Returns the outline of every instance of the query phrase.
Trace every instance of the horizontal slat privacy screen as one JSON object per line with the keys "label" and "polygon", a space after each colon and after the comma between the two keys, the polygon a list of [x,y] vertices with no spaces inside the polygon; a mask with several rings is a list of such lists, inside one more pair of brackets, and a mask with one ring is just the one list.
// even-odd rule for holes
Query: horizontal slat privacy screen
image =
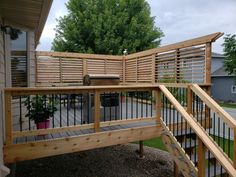
{"label": "horizontal slat privacy screen", "polygon": [[[60,56],[51,56],[52,52],[39,52],[37,56],[37,86],[50,86],[54,85],[58,86],[73,85],[82,85],[83,81],[83,76],[87,74],[117,74],[120,76],[120,80],[122,83],[123,75],[123,60],[119,59],[113,59],[91,58],[80,58],[78,53],[78,57],[73,57],[66,55],[63,56],[62,52]],[[93,56],[95,55],[90,55]]]}
{"label": "horizontal slat privacy screen", "polygon": [[[205,71],[205,45],[198,46],[174,50],[145,56],[128,59],[96,59],[88,58],[90,59],[60,57],[44,56],[37,56],[37,83],[43,85],[63,84],[76,84],[81,85],[85,74],[118,74],[120,77],[120,81],[123,82],[123,77],[126,84],[138,83],[151,83],[160,82],[177,83],[175,82],[184,83],[204,83]],[[125,75],[123,76],[123,69]]]}
{"label": "horizontal slat privacy screen", "polygon": [[164,82],[173,83],[198,83],[211,84],[211,43],[223,35],[223,33],[214,33],[209,35],[169,45],[132,54],[125,56],[104,55],[58,52],[37,52],[37,86],[63,85],[76,84],[81,85],[84,74],[118,74],[120,77],[121,84],[148,83]]}

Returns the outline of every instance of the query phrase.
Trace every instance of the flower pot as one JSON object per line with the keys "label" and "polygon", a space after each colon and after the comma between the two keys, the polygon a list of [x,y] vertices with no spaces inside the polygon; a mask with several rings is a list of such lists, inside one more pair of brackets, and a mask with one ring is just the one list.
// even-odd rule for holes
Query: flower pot
{"label": "flower pot", "polygon": [[36,123],[37,129],[44,129],[49,128],[50,123],[50,119],[45,120],[44,122],[40,122]]}

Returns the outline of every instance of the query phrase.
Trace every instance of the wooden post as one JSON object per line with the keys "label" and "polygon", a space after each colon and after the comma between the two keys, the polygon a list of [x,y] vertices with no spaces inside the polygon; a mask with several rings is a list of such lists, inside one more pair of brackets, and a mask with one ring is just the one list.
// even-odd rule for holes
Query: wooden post
{"label": "wooden post", "polygon": [[193,100],[192,91],[190,87],[191,86],[188,86],[187,91],[187,111],[189,114],[193,114],[192,110]]}
{"label": "wooden post", "polygon": [[179,175],[179,170],[178,166],[174,160],[174,177],[178,177]]}
{"label": "wooden post", "polygon": [[210,42],[208,43],[206,43],[205,56],[205,78],[204,80],[205,84],[211,84],[211,64],[212,52],[211,54],[212,50],[212,46]]}
{"label": "wooden post", "polygon": [[11,145],[12,143],[12,119],[11,104],[12,104],[11,101],[12,97],[10,92],[5,92],[5,137],[6,137],[5,141],[6,145]]}
{"label": "wooden post", "polygon": [[155,77],[156,72],[155,74],[155,54],[153,54],[152,57],[152,84],[155,84],[156,80]]}
{"label": "wooden post", "polygon": [[123,60],[123,72],[122,70],[123,74],[123,85],[125,85],[126,81],[126,58],[124,55]]}
{"label": "wooden post", "polygon": [[197,163],[198,171],[198,177],[204,177],[205,175],[205,149],[206,149],[203,143],[199,137],[198,140],[198,165]]}
{"label": "wooden post", "polygon": [[161,112],[162,105],[161,100],[161,90],[158,88],[157,87],[156,94],[156,124],[160,124]]}
{"label": "wooden post", "polygon": [[143,145],[143,141],[139,141],[139,156],[140,158],[144,158],[144,152]]}
{"label": "wooden post", "polygon": [[104,74],[107,74],[107,59],[105,59],[104,64]]}
{"label": "wooden post", "polygon": [[59,61],[59,69],[60,79],[60,83],[61,85],[63,81],[62,76],[62,60],[60,56]]}
{"label": "wooden post", "polygon": [[100,130],[100,93],[99,91],[95,91],[94,100],[94,126],[95,132],[99,132]]}
{"label": "wooden post", "polygon": [[234,146],[233,157],[233,161],[234,167],[236,170],[236,128],[234,128]]}
{"label": "wooden post", "polygon": [[179,49],[176,50],[175,63],[175,82],[178,83],[180,78],[180,57],[179,59],[180,55]]}

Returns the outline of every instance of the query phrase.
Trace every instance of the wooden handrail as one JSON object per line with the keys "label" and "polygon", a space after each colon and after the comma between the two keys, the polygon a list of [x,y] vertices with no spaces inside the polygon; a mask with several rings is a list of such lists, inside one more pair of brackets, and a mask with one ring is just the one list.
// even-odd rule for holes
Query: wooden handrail
{"label": "wooden handrail", "polygon": [[110,55],[94,54],[77,53],[73,52],[55,52],[41,51],[37,51],[36,54],[38,56],[47,56],[56,57],[69,58],[73,58],[90,59],[99,59],[97,60],[102,59],[119,60],[123,60],[124,56],[116,55]]}
{"label": "wooden handrail", "polygon": [[211,109],[226,123],[231,128],[236,128],[236,122],[227,112],[212,99],[209,95],[196,84],[192,84],[190,87],[197,96]]}
{"label": "wooden handrail", "polygon": [[184,41],[168,45],[161,47],[156,48],[144,51],[132,54],[126,56],[125,59],[130,59],[134,58],[141,57],[158,53],[165,52],[182,48],[190,47],[192,46],[199,45],[211,42],[213,42],[222,36],[225,33],[218,32],[216,33],[215,33],[200,37],[189,40]]}
{"label": "wooden handrail", "polygon": [[[106,91],[138,91],[151,90],[156,88],[160,85],[164,85],[167,87],[171,87],[186,88],[192,84],[186,83],[162,83],[158,83],[156,84],[138,84],[132,85],[134,84],[126,85],[118,85],[98,86],[80,86],[74,87],[76,86],[70,87],[27,87],[25,88],[21,87],[17,87],[5,88],[4,91],[9,93],[13,96],[27,95],[36,94],[53,94],[68,93],[72,93],[79,92],[77,93],[90,92],[95,92],[95,90],[98,90],[103,92]],[[202,87],[207,87],[210,85],[208,84],[198,84]]]}
{"label": "wooden handrail", "polygon": [[196,134],[201,140],[208,149],[215,157],[219,162],[231,176],[236,177],[236,170],[230,160],[228,158],[227,159],[223,153],[211,139],[209,136],[202,128],[187,112],[180,104],[170,92],[164,85],[160,85],[159,87],[163,93],[173,105],[176,109],[183,117]]}

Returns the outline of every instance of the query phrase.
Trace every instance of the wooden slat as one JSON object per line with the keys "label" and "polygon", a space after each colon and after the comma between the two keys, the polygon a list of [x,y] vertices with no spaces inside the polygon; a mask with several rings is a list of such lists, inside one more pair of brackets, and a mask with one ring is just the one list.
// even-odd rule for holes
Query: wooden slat
{"label": "wooden slat", "polygon": [[142,140],[151,139],[149,138],[159,137],[162,131],[160,126],[154,125],[156,126],[148,126],[118,130],[109,131],[77,136],[72,136],[64,138],[57,138],[59,139],[41,141],[29,143],[4,146],[4,162],[9,163],[39,158],[68,153],[81,151],[98,148],[109,146],[137,141]]}
{"label": "wooden slat", "polygon": [[38,56],[47,56],[58,57],[73,58],[92,59],[90,58],[95,59],[99,59],[97,60],[101,59],[102,60],[106,59],[110,60],[108,59],[122,60],[123,58],[123,56],[108,55],[94,54],[75,53],[67,52],[51,52],[37,51],[36,54]]}
{"label": "wooden slat", "polygon": [[191,117],[180,104],[168,90],[164,85],[160,85],[159,87],[161,90],[172,104],[173,104],[176,109],[183,117],[197,135],[201,140],[207,148],[214,156],[218,161],[225,169],[231,176],[236,177],[236,170],[233,166],[229,158],[227,158],[219,147],[214,143],[206,132],[204,132],[200,125],[193,119]]}

